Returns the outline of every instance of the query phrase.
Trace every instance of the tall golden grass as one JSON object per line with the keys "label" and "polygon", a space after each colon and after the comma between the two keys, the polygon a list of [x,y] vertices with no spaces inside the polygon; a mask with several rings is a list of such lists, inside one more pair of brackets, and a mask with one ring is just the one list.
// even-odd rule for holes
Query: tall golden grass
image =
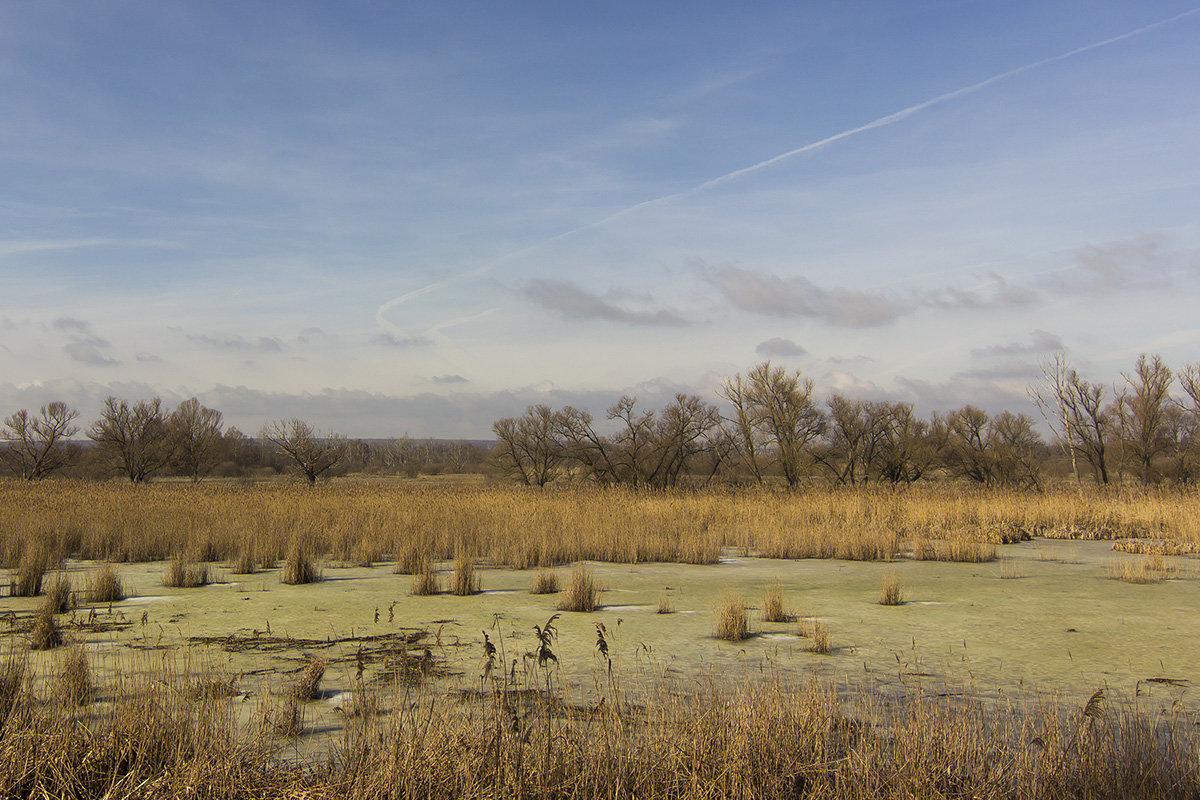
{"label": "tall golden grass", "polygon": [[519,568],[550,567],[578,561],[715,563],[727,547],[763,557],[886,560],[906,555],[951,560],[987,560],[995,557],[994,545],[1037,535],[1060,538],[1113,539],[1144,537],[1175,543],[1175,548],[1200,547],[1200,497],[1195,493],[1149,490],[1080,491],[1073,487],[1036,493],[933,484],[900,490],[877,487],[843,490],[819,488],[790,492],[769,489],[641,492],[617,488],[571,487],[542,490],[513,486],[466,486],[344,481],[316,488],[281,483],[130,486],[118,483],[0,481],[0,566],[12,569],[36,559],[52,565],[67,557],[118,562],[167,560],[177,553],[189,553],[197,561],[235,562],[249,552],[263,565],[282,560],[297,547],[327,563],[372,563],[385,555],[407,572],[424,557],[446,562],[465,549],[489,564]]}
{"label": "tall golden grass", "polygon": [[372,798],[567,798],[632,797],[661,800],[938,797],[1025,798],[1195,798],[1200,791],[1200,740],[1188,714],[1149,715],[1130,703],[1089,701],[1086,705],[1045,702],[996,704],[951,691],[939,696],[840,691],[823,683],[766,679],[742,685],[692,679],[643,688],[632,703],[615,687],[604,704],[567,703],[559,696],[510,689],[498,681],[492,690],[464,695],[393,689],[387,714],[365,701],[362,713],[349,713],[318,760],[308,762],[289,754],[281,738],[305,734],[297,701],[263,695],[258,713],[239,713],[246,701],[223,692],[188,692],[195,678],[164,661],[150,670],[118,675],[86,724],[80,724],[79,698],[58,696],[52,688],[26,679],[25,663],[10,658],[0,674],[0,797],[296,797],[345,800]]}

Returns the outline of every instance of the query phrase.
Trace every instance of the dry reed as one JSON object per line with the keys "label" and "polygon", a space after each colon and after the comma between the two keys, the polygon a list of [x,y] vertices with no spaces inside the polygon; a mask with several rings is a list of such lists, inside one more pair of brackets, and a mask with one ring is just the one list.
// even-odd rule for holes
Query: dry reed
{"label": "dry reed", "polygon": [[44,602],[47,607],[53,609],[54,613],[62,614],[68,612],[73,606],[72,584],[70,578],[64,573],[60,573],[55,577],[46,590]]}
{"label": "dry reed", "polygon": [[427,555],[421,564],[413,574],[411,594],[418,596],[435,595],[441,591],[437,572],[431,559]]}
{"label": "dry reed", "polygon": [[791,621],[791,617],[785,608],[783,599],[782,586],[779,581],[775,581],[767,587],[763,594],[761,613],[761,619],[766,622],[778,623]]}
{"label": "dry reed", "polygon": [[888,606],[897,606],[903,604],[903,599],[901,586],[898,578],[894,573],[885,577],[880,595],[877,602],[881,605]]}
{"label": "dry reed", "polygon": [[86,704],[92,700],[94,692],[92,672],[83,646],[73,646],[67,649],[60,661],[57,682],[58,695],[67,704],[77,706]]}
{"label": "dry reed", "polygon": [[14,579],[10,584],[10,595],[18,597],[36,597],[42,593],[44,575],[47,570],[46,556],[39,552],[31,552],[23,555],[18,566]]}
{"label": "dry reed", "polygon": [[529,591],[532,594],[553,594],[559,592],[559,582],[557,574],[553,570],[545,569],[539,569],[531,580]]}
{"label": "dry reed", "polygon": [[53,609],[44,606],[36,613],[29,635],[29,649],[34,650],[48,650],[60,646],[63,642],[62,633],[55,619]]}
{"label": "dry reed", "polygon": [[811,644],[809,650],[816,654],[829,654],[832,650],[830,634],[829,628],[826,622],[822,620],[815,620],[812,624]]}
{"label": "dry reed", "polygon": [[476,569],[474,562],[465,551],[460,550],[455,559],[451,594],[458,596],[469,596],[481,592],[481,580]]}
{"label": "dry reed", "polygon": [[280,580],[283,584],[294,585],[299,585],[317,582],[322,579],[322,574],[311,557],[307,548],[301,543],[297,542],[289,549],[288,554],[281,569]]}
{"label": "dry reed", "polygon": [[670,595],[665,591],[659,594],[656,612],[658,614],[670,614],[674,613],[674,609],[672,605]]}
{"label": "dry reed", "polygon": [[290,696],[296,700],[306,701],[318,699],[321,695],[319,688],[320,682],[324,676],[328,663],[323,659],[310,657],[307,663],[297,676],[292,686]]}
{"label": "dry reed", "polygon": [[171,561],[162,578],[162,584],[167,587],[176,588],[195,588],[208,585],[210,581],[208,566],[203,564],[190,564],[181,557],[176,555]]}
{"label": "dry reed", "polygon": [[727,592],[715,610],[714,635],[718,639],[737,642],[749,637],[749,620],[746,606],[743,601],[732,592]]}
{"label": "dry reed", "polygon": [[125,589],[118,574],[111,564],[106,563],[90,575],[87,593],[88,602],[95,604],[117,602],[124,600],[126,596]]}
{"label": "dry reed", "polygon": [[562,611],[585,612],[592,612],[596,610],[600,589],[589,566],[585,564],[576,564],[572,570],[569,582],[565,590],[561,593],[557,608]]}

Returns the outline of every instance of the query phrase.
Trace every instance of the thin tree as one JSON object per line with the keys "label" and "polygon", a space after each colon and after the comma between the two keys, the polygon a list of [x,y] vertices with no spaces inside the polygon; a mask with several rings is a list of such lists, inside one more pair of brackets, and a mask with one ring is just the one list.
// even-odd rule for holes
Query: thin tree
{"label": "thin tree", "polygon": [[312,486],[321,475],[341,463],[348,453],[348,443],[344,436],[332,433],[323,435],[308,423],[297,418],[287,420],[278,420],[268,424],[261,433],[263,439],[276,447],[286,455]]}
{"label": "thin tree", "polygon": [[171,460],[174,454],[174,439],[165,406],[160,398],[139,401],[131,407],[127,400],[119,400],[110,396],[106,400],[99,419],[93,423],[88,434],[105,457],[134,483],[145,482]]}
{"label": "thin tree", "polygon": [[1153,460],[1168,449],[1169,443],[1166,434],[1166,410],[1170,402],[1169,389],[1174,379],[1173,374],[1158,355],[1150,357],[1143,353],[1137,358],[1133,375],[1125,374],[1126,387],[1117,406],[1123,432],[1129,447],[1139,466],[1143,483],[1150,483],[1155,479]]}
{"label": "thin tree", "polygon": [[70,464],[79,455],[79,447],[69,439],[80,430],[74,423],[79,414],[62,402],[56,401],[41,407],[38,417],[33,417],[23,408],[5,419],[0,437],[5,443],[0,450],[0,459],[15,474],[25,480],[39,480]]}

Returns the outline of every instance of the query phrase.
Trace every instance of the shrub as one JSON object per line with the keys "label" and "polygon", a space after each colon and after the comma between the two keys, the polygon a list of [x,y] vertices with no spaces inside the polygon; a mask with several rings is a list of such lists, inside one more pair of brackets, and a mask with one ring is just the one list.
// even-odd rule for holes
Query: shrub
{"label": "shrub", "polygon": [[728,591],[716,609],[714,634],[716,638],[728,641],[740,641],[748,637],[749,629],[747,608],[740,598]]}
{"label": "shrub", "polygon": [[295,543],[290,550],[282,568],[280,579],[282,583],[290,585],[306,584],[320,581],[322,577],[321,572],[316,566],[308,554],[307,549],[301,544]]}
{"label": "shrub", "polygon": [[162,581],[164,586],[175,588],[192,588],[209,585],[209,575],[208,566],[203,564],[197,565],[191,565],[185,562],[181,557],[177,556],[171,561],[167,571],[163,576]]}
{"label": "shrub", "polygon": [[782,586],[777,580],[769,586],[764,593],[762,604],[761,617],[764,622],[788,622],[791,618],[784,608]]}
{"label": "shrub", "polygon": [[411,594],[419,596],[432,595],[439,593],[440,589],[437,573],[430,558],[426,556],[421,565],[413,575]]}
{"label": "shrub", "polygon": [[47,650],[55,648],[61,645],[63,641],[61,632],[57,624],[52,610],[44,606],[36,616],[29,635],[30,639],[29,647],[33,650]]}
{"label": "shrub", "polygon": [[92,699],[94,689],[90,667],[86,654],[82,646],[73,646],[67,650],[60,664],[60,669],[57,682],[61,699],[69,705],[85,705]]}
{"label": "shrub", "polygon": [[552,594],[559,592],[559,583],[557,573],[551,570],[545,569],[539,569],[531,581],[529,591],[532,594]]}
{"label": "shrub", "polygon": [[584,564],[576,564],[572,571],[569,584],[566,589],[561,595],[557,608],[562,611],[591,612],[595,611],[600,590],[594,578],[591,568]]}
{"label": "shrub", "polygon": [[309,658],[308,662],[298,675],[292,687],[291,697],[297,700],[313,700],[320,698],[319,684],[325,673],[327,665],[325,659],[315,658]]}
{"label": "shrub", "polygon": [[827,624],[824,621],[818,620],[813,622],[812,631],[812,642],[810,647],[810,651],[816,654],[829,654],[832,650],[829,629]]}
{"label": "shrub", "polygon": [[481,582],[472,559],[463,550],[456,555],[453,582],[451,593],[457,596],[467,596],[479,593],[481,589]]}
{"label": "shrub", "polygon": [[881,605],[890,606],[897,606],[902,604],[902,590],[898,578],[893,574],[885,578],[880,596],[877,602]]}
{"label": "shrub", "polygon": [[73,604],[72,591],[72,585],[69,577],[65,574],[59,574],[49,585],[45,595],[44,603],[46,607],[53,609],[53,613],[63,614],[70,610]]}
{"label": "shrub", "polygon": [[44,575],[47,569],[46,558],[41,554],[26,553],[22,558],[18,566],[15,578],[10,585],[10,592],[11,596],[30,597],[41,595]]}
{"label": "shrub", "polygon": [[93,573],[91,577],[87,594],[88,601],[92,603],[118,602],[125,599],[126,595],[121,581],[117,573],[110,563],[105,563],[98,571]]}

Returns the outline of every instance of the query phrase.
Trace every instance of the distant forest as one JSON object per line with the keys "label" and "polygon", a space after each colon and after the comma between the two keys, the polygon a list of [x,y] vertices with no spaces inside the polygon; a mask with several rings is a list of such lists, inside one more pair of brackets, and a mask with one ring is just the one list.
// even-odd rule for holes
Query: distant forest
{"label": "distant forest", "polygon": [[724,382],[721,408],[695,395],[679,394],[662,409],[641,408],[633,396],[619,397],[599,424],[587,410],[536,405],[494,423],[495,442],[429,439],[353,440],[298,419],[275,420],[253,436],[224,425],[223,414],[191,398],[170,410],[159,397],[134,401],[109,397],[95,420],[84,429],[78,411],[61,402],[51,402],[34,413],[22,408],[6,418],[0,431],[0,465],[10,476],[33,481],[55,476],[96,479],[121,476],[136,484],[157,477],[264,479],[291,472],[310,482],[347,474],[414,476],[478,472],[534,486],[576,482],[644,488],[761,484],[795,487],[817,483],[902,485],[927,480],[956,480],[971,484],[1037,489],[1046,482],[1069,479],[1106,485],[1128,483],[1194,485],[1200,475],[1200,363],[1173,370],[1157,355],[1144,355],[1111,387],[1085,379],[1060,354],[1042,363],[1042,378],[1028,391],[1052,437],[1043,439],[1036,419],[1016,412],[988,413],[972,405],[922,418],[909,403],[851,398],[838,392],[818,399],[811,380],[766,361]]}

